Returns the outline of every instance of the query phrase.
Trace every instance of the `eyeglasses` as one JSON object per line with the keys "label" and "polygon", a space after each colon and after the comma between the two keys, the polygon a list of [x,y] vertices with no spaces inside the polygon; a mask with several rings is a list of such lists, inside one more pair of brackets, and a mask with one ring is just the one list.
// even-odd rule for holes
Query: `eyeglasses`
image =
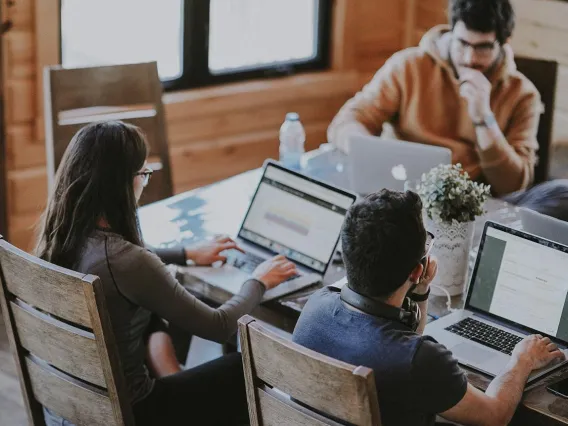
{"label": "eyeglasses", "polygon": [[147,168],[147,169],[141,172],[136,173],[135,175],[138,176],[143,176],[143,187],[145,187],[148,185],[151,175],[152,177],[153,171],[153,170],[149,168]]}
{"label": "eyeglasses", "polygon": [[475,54],[480,57],[489,57],[493,54],[494,50],[498,43],[498,41],[480,43],[476,44],[472,44],[460,38],[456,38],[457,46],[460,52],[464,52],[468,49],[472,49]]}

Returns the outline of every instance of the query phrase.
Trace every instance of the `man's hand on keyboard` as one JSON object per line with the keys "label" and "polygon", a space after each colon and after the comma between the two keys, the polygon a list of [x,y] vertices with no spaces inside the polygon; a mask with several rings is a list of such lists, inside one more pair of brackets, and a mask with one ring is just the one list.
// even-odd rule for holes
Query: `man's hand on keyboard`
{"label": "man's hand on keyboard", "polygon": [[512,354],[513,359],[518,362],[526,363],[531,370],[536,370],[546,366],[555,360],[564,360],[565,356],[563,352],[560,351],[556,344],[552,343],[548,337],[544,337],[540,335],[532,335],[527,337],[517,344]]}
{"label": "man's hand on keyboard", "polygon": [[207,266],[219,261],[225,263],[228,258],[220,253],[224,251],[233,249],[238,250],[244,253],[244,251],[239,247],[235,241],[228,237],[217,237],[210,241],[202,242],[194,246],[186,247],[185,249],[186,259],[191,260],[198,266]]}
{"label": "man's hand on keyboard", "polygon": [[289,278],[297,274],[297,270],[295,265],[282,255],[279,255],[271,259],[265,261],[258,266],[254,271],[252,275],[254,279],[256,279],[265,285],[266,289],[269,290],[275,287],[285,281]]}

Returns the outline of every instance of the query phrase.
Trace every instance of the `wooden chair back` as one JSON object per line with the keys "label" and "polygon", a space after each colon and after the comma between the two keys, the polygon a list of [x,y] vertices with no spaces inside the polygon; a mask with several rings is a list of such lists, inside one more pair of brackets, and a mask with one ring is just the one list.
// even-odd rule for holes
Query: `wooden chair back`
{"label": "wooden chair back", "polygon": [[150,149],[148,164],[155,172],[141,199],[141,204],[145,204],[173,196],[173,187],[171,175],[162,93],[156,62],[133,64],[66,69],[60,66],[46,67],[44,71],[44,91],[48,185],[52,188],[55,174],[63,155],[73,136],[80,128],[92,122],[108,120],[120,120],[139,126],[146,135]]}
{"label": "wooden chair back", "polygon": [[45,425],[42,405],[76,425],[134,425],[133,416],[113,334],[99,278],[78,273],[58,267],[28,254],[11,245],[0,236],[0,304],[18,371],[30,423],[34,425]]}
{"label": "wooden chair back", "polygon": [[534,183],[537,184],[548,180],[552,145],[556,93],[557,89],[558,62],[547,60],[522,57],[516,57],[515,60],[518,70],[532,82],[540,93],[544,109],[540,119],[537,138],[539,144],[538,161],[534,171]]}
{"label": "wooden chair back", "polygon": [[297,426],[344,425],[380,425],[380,415],[373,371],[363,366],[356,367],[320,354],[299,345],[266,329],[251,317],[247,315],[239,319],[239,334],[241,345],[251,426],[285,425]]}

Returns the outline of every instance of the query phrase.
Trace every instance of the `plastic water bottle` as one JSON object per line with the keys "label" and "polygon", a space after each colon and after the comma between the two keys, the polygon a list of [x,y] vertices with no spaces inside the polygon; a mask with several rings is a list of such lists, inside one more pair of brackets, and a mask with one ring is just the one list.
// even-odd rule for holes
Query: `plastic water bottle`
{"label": "plastic water bottle", "polygon": [[292,112],[287,114],[284,122],[281,127],[279,136],[280,142],[279,152],[280,156],[280,161],[285,167],[299,171],[301,168],[301,158],[305,151],[304,147],[306,136],[303,126],[297,113]]}

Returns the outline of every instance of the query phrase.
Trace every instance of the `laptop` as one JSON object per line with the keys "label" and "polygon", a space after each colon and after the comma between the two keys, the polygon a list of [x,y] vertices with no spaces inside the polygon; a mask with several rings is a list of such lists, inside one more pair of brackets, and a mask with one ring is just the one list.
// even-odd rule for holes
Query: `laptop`
{"label": "laptop", "polygon": [[520,207],[520,215],[523,231],[542,237],[568,246],[568,222],[545,215],[530,209]]}
{"label": "laptop", "polygon": [[[509,361],[515,345],[528,335],[537,333],[551,338],[565,353],[568,342],[568,283],[565,272],[568,261],[568,247],[530,234],[488,221],[485,226],[470,284],[464,309],[456,311],[427,325],[424,334],[431,336],[450,350],[459,363],[493,377],[500,373]],[[566,363],[562,361],[533,372],[529,378],[528,384]]]}
{"label": "laptop", "polygon": [[447,148],[397,140],[391,140],[373,136],[357,135],[350,138],[349,153],[347,160],[347,167],[349,175],[350,189],[359,194],[366,195],[384,188],[392,190],[405,191],[405,181],[418,181],[424,173],[441,164],[451,164],[452,158],[452,151]]}
{"label": "laptop", "polygon": [[266,161],[261,178],[235,240],[246,253],[232,250],[226,252],[227,262],[221,267],[192,267],[189,272],[206,282],[221,288],[233,294],[238,293],[243,283],[260,263],[278,254],[282,254],[297,265],[298,275],[266,292],[262,301],[271,300],[321,282],[331,262],[340,234],[346,213],[356,199],[356,195],[288,169],[272,161]]}

